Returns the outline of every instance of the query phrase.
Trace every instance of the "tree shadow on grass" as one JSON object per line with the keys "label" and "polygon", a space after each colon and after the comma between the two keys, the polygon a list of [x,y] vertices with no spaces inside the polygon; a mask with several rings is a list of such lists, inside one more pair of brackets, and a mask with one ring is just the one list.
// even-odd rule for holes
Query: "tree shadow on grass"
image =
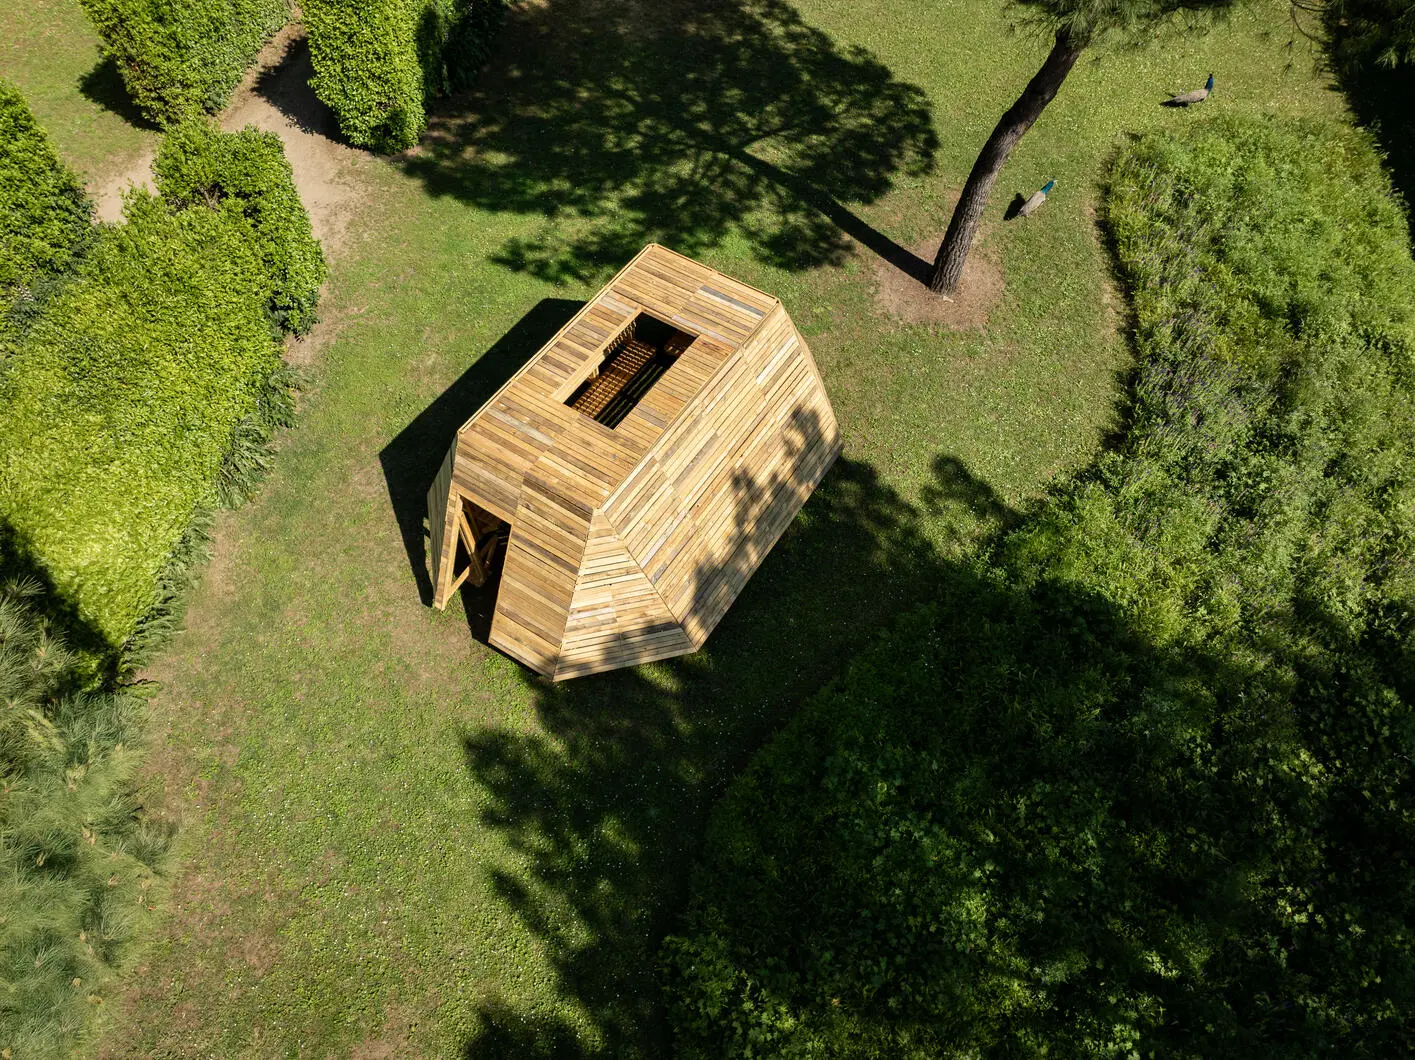
{"label": "tree shadow on grass", "polygon": [[1412,241],[1415,242],[1415,66],[1407,65],[1394,69],[1377,69],[1338,75],[1338,82],[1346,93],[1359,123],[1372,132],[1385,156],[1394,187],[1404,200]]}
{"label": "tree shadow on grass", "polygon": [[459,379],[393,438],[380,452],[379,459],[410,565],[423,605],[431,605],[433,592],[427,566],[425,525],[427,493],[459,427],[584,305],[576,300],[544,298],[462,374]]}
{"label": "tree shadow on grass", "polygon": [[80,77],[78,84],[80,94],[89,101],[111,112],[133,127],[146,130],[157,131],[160,127],[144,115],[131,98],[115,61],[112,57],[105,56],[89,71]]}
{"label": "tree shadow on grass", "polygon": [[566,0],[562,3],[523,5],[509,18],[502,47],[475,91],[443,106],[422,146],[402,163],[436,195],[455,196],[482,209],[543,216],[538,234],[510,239],[495,255],[502,265],[556,282],[587,281],[626,261],[647,241],[659,241],[691,256],[731,239],[744,237],[759,261],[795,270],[842,260],[853,238],[914,276],[928,266],[844,205],[878,201],[898,177],[928,172],[938,146],[927,97],[861,47],[844,47],[805,23],[785,0],[605,4],[600,0]]}
{"label": "tree shadow on grass", "polygon": [[[858,650],[900,613],[931,597],[961,569],[941,558],[925,532],[926,513],[881,481],[871,466],[842,456],[742,592],[701,653],[667,662],[554,684],[529,674],[543,736],[504,730],[467,730],[463,737],[468,769],[489,797],[482,823],[501,832],[531,867],[523,874],[491,870],[491,885],[551,955],[562,1000],[585,1015],[574,1021],[550,1011],[517,1009],[503,1002],[481,1012],[483,1031],[464,1049],[467,1057],[659,1057],[669,1054],[656,970],[658,948],[687,896],[687,881],[710,808],[757,748]],[[930,504],[975,507],[985,520],[1011,511],[955,460],[940,457]],[[738,479],[738,531],[749,551],[757,515],[789,481]],[[717,566],[698,571],[698,584],[707,592],[727,572]],[[814,426],[799,416],[791,429],[804,449]]]}
{"label": "tree shadow on grass", "polygon": [[1352,34],[1348,28],[1330,16],[1323,29],[1326,63],[1339,89],[1344,93],[1358,122],[1372,133],[1384,155],[1395,189],[1404,199],[1412,241],[1415,242],[1415,63],[1405,63],[1392,67],[1383,65],[1380,59],[1381,41],[1379,35],[1372,35],[1368,23],[1364,33]]}

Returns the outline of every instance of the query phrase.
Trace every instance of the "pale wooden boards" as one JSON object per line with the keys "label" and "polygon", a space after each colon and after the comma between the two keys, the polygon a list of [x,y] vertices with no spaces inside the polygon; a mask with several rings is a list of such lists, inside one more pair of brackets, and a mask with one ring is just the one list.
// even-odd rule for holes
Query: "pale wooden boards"
{"label": "pale wooden boards", "polygon": [[[511,526],[490,637],[490,643],[542,673],[559,679],[688,653],[701,645],[841,451],[838,429],[816,365],[806,344],[776,299],[659,246],[649,245],[462,427],[449,453],[450,481],[441,494],[446,462],[429,496],[430,525],[441,502],[444,526],[431,529],[435,605],[445,606],[455,580],[456,518],[465,499]],[[644,312],[695,337],[614,429],[565,404],[633,319]]]}

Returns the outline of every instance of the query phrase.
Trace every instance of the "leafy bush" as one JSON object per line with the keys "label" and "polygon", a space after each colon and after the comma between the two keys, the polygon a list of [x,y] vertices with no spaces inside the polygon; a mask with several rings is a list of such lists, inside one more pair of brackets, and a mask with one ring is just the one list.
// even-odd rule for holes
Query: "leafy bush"
{"label": "leafy bush", "polygon": [[68,1055],[85,1045],[106,983],[126,959],[155,901],[152,890],[169,835],[143,820],[131,794],[142,734],[140,701],[119,685],[173,627],[207,540],[211,508],[240,504],[268,468],[270,434],[292,418],[291,373],[280,360],[274,322],[291,329],[309,327],[325,267],[277,138],[251,130],[226,135],[195,119],[171,131],[156,164],[162,198],[134,192],[125,204],[126,224],[98,229],[86,256],[64,259],[72,274],[6,343],[10,354],[0,383],[0,721],[0,1048],[7,1055]]}
{"label": "leafy bush", "polygon": [[104,51],[115,63],[134,102],[148,118],[164,126],[201,111],[217,112],[225,103],[260,50],[264,41],[284,25],[289,16],[289,0],[80,0],[103,41]]}
{"label": "leafy bush", "polygon": [[174,129],[165,137],[155,163],[157,188],[166,201],[180,208],[199,205],[219,209],[232,209],[250,223],[272,290],[270,307],[273,320],[282,327],[301,334],[316,322],[315,305],[327,269],[320,246],[312,233],[309,218],[294,184],[292,173],[278,136],[249,127],[237,133],[223,133],[207,120],[193,119]]}
{"label": "leafy bush", "polygon": [[336,112],[342,133],[351,143],[387,152],[412,147],[426,126],[426,101],[467,85],[488,54],[490,42],[505,10],[506,0],[371,0],[365,4],[346,0],[310,0],[302,6],[315,74],[311,82],[317,96]]}
{"label": "leafy bush", "polygon": [[91,230],[91,207],[80,181],[60,160],[44,130],[38,125],[19,90],[0,78],[0,313],[7,311],[18,301],[33,301],[35,290],[65,272],[88,241]]}
{"label": "leafy bush", "polygon": [[126,224],[105,229],[72,282],[51,301],[10,359],[0,391],[0,516],[9,522],[22,548],[47,571],[60,595],[114,648],[121,646],[159,596],[158,579],[198,507],[212,502],[227,453],[261,407],[264,385],[281,362],[264,311],[272,292],[245,220],[234,210],[189,209],[173,213],[158,199],[139,193],[128,198]]}
{"label": "leafy bush", "polygon": [[0,789],[0,1010],[0,1049],[15,1057],[69,1055],[82,1043],[106,981],[124,964],[151,910],[168,834],[142,820],[130,791],[142,715],[141,702],[130,695],[75,690],[66,646],[35,610],[37,584],[0,585]]}
{"label": "leafy bush", "polygon": [[683,1056],[1269,1055],[1405,1055],[1415,1046],[1407,999],[1415,995],[1415,774],[1415,417],[1415,278],[1402,217],[1370,145],[1339,128],[1229,119],[1197,127],[1179,140],[1150,135],[1124,148],[1108,189],[1108,226],[1134,303],[1139,359],[1126,442],[1000,542],[988,566],[955,571],[938,604],[910,617],[804,711],[734,785],[715,816],[684,934],[665,943],[672,1016]]}

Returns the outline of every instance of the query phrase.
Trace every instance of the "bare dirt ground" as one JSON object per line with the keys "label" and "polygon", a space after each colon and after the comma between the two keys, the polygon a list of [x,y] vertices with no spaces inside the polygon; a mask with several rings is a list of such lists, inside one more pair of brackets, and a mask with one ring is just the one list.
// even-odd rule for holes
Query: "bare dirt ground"
{"label": "bare dirt ground", "polygon": [[[932,292],[926,284],[877,255],[871,255],[874,275],[876,308],[882,314],[904,323],[930,325],[954,329],[981,329],[1004,292],[1004,277],[1001,269],[993,259],[987,245],[987,231],[982,231],[973,247],[964,270],[959,290],[951,299]],[[907,248],[922,261],[932,262],[942,237],[940,233]]]}
{"label": "bare dirt ground", "polygon": [[[251,126],[280,136],[293,171],[295,183],[310,216],[314,232],[329,257],[336,257],[350,229],[350,220],[362,198],[358,170],[375,162],[368,154],[338,142],[336,119],[307,86],[312,70],[303,27],[292,23],[268,42],[255,65],[220,117],[221,125],[229,131]],[[103,182],[91,187],[98,219],[111,222],[121,219],[122,193],[131,185],[151,187],[153,154],[148,151]]]}

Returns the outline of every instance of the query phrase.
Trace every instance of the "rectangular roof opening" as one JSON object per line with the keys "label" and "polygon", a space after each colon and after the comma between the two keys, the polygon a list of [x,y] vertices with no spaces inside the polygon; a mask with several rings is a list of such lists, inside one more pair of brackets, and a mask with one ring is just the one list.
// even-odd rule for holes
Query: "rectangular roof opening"
{"label": "rectangular roof opening", "polygon": [[606,347],[601,361],[564,403],[582,414],[612,429],[618,426],[693,340],[694,336],[642,311],[635,316],[618,336]]}

